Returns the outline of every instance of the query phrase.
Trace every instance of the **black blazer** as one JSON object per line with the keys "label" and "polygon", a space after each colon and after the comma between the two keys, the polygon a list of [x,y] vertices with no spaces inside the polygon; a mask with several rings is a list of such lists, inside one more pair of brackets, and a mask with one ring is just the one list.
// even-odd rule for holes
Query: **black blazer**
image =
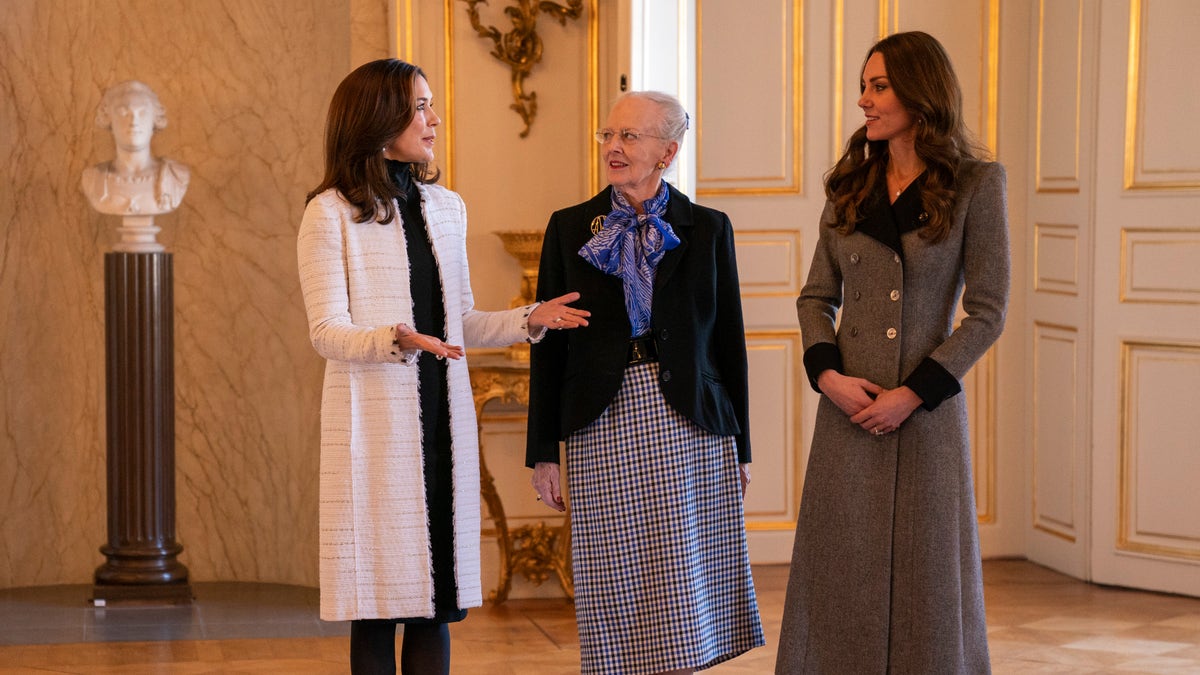
{"label": "black blazer", "polygon": [[[732,227],[726,214],[693,203],[671,186],[666,219],[682,242],[664,255],[657,268],[651,314],[652,331],[659,355],[661,392],[671,407],[710,433],[735,436],[740,463],[750,462],[747,359]],[[559,462],[559,441],[600,417],[622,385],[632,328],[626,312],[622,280],[595,268],[577,253],[592,236],[592,220],[611,211],[611,186],[588,201],[553,213],[546,230],[541,253],[537,298],[543,301],[576,290],[582,297],[574,305],[592,312],[587,328],[551,332],[532,348],[526,463]]]}

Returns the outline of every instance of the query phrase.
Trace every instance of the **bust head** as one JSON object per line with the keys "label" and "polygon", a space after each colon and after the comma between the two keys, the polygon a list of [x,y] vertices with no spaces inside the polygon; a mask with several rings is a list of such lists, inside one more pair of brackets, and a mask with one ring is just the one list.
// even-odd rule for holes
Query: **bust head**
{"label": "bust head", "polygon": [[81,186],[92,207],[102,213],[117,215],[152,215],[170,212],[177,208],[186,190],[190,175],[187,166],[168,159],[154,157],[150,150],[152,136],[156,130],[165,128],[167,124],[165,109],[152,89],[140,81],[130,80],[116,84],[105,91],[96,112],[95,122],[97,127],[111,131],[116,149],[115,158],[84,169]]}
{"label": "bust head", "polygon": [[117,84],[105,91],[96,114],[96,126],[111,130],[118,149],[133,152],[149,148],[151,138],[154,132],[167,126],[166,112],[156,94],[144,82],[129,80]]}

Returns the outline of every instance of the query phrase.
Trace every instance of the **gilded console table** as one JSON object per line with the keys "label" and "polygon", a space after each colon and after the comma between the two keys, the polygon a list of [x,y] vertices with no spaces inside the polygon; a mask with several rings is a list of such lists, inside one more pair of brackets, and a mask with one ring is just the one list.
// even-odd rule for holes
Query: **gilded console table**
{"label": "gilded console table", "polygon": [[569,599],[574,597],[571,565],[569,520],[561,526],[550,526],[543,522],[523,526],[510,530],[507,523],[505,512],[484,456],[482,440],[482,409],[492,400],[529,406],[529,363],[502,355],[484,354],[469,357],[469,371],[480,434],[480,454],[481,494],[495,525],[497,540],[500,550],[499,579],[497,588],[488,595],[495,605],[505,602],[511,589],[513,573],[519,573],[538,586],[554,573]]}

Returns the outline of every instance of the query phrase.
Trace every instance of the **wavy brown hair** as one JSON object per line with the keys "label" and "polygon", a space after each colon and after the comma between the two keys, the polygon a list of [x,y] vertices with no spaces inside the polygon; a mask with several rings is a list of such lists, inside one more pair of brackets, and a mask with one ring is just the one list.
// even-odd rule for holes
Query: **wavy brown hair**
{"label": "wavy brown hair", "polygon": [[[868,59],[875,53],[882,54],[889,83],[901,103],[910,114],[916,127],[915,152],[926,165],[926,175],[921,194],[923,208],[930,216],[920,235],[936,242],[944,239],[949,233],[957,188],[955,178],[960,161],[965,158],[983,159],[989,153],[970,134],[963,119],[961,88],[947,53],[937,40],[924,32],[914,31],[892,34],[873,45],[864,57],[860,78]],[[886,170],[888,159],[887,141],[868,141],[865,124],[852,134],[841,157],[825,177],[825,193],[833,204],[836,217],[834,226],[845,235],[853,231],[863,205]],[[860,79],[860,91],[866,86]]]}
{"label": "wavy brown hair", "polygon": [[[325,190],[335,187],[358,211],[356,222],[391,222],[396,214],[393,199],[401,195],[388,174],[382,150],[407,128],[415,116],[414,84],[418,76],[424,77],[423,71],[415,65],[396,59],[381,59],[364,64],[353,71],[339,84],[331,100],[326,126],[324,179],[306,196],[306,203]],[[413,178],[424,183],[436,182],[440,173],[426,162],[412,165]]]}

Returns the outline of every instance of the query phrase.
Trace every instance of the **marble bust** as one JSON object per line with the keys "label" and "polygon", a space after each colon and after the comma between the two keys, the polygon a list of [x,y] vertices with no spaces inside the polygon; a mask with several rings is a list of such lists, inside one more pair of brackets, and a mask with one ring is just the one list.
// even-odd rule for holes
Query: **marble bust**
{"label": "marble bust", "polygon": [[178,207],[187,189],[190,173],[187,166],[169,159],[154,157],[151,153],[151,139],[156,130],[164,128],[167,123],[166,113],[156,94],[142,82],[131,80],[116,84],[104,92],[96,114],[96,126],[111,131],[115,144],[115,158],[84,169],[80,186],[93,208],[100,213],[124,216],[150,216],[171,212]]}

